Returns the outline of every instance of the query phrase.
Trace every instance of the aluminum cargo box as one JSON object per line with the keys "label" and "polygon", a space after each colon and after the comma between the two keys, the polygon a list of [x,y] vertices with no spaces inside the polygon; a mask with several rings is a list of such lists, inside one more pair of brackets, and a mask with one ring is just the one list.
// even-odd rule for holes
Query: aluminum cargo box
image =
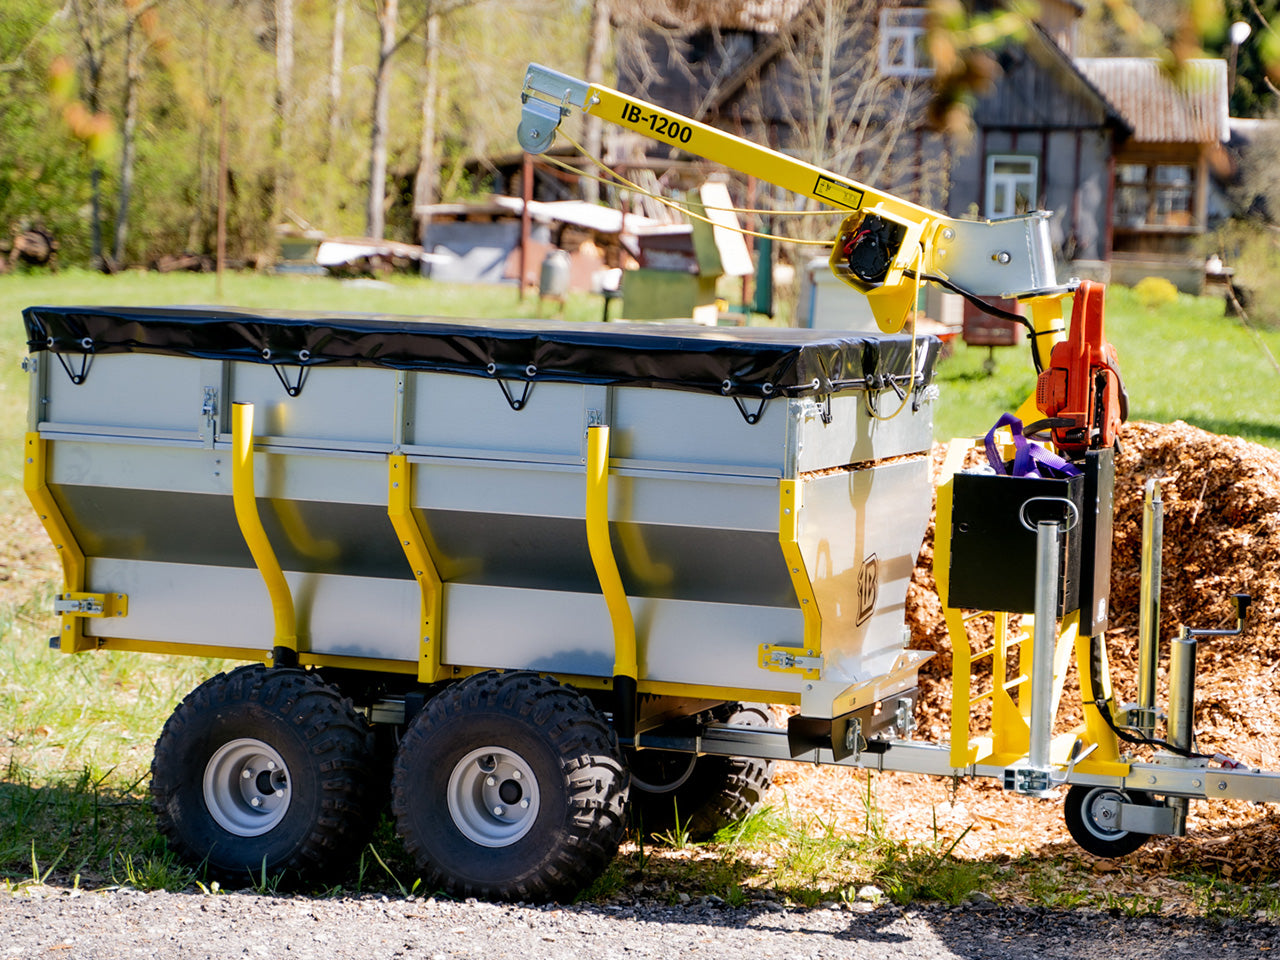
{"label": "aluminum cargo box", "polygon": [[[887,695],[913,684],[919,655],[904,653],[904,596],[930,510],[929,462],[936,341],[905,336],[835,335],[816,331],[306,315],[204,308],[33,307],[25,311],[32,379],[29,484],[44,484],[84,560],[83,592],[127,595],[127,614],[80,618],[85,645],[260,658],[271,646],[273,608],[232,509],[231,404],[254,404],[253,472],[262,520],[294,596],[301,661],[412,673],[492,667],[528,668],[588,680],[612,676],[615,640],[585,531],[585,465],[590,427],[608,425],[608,533],[636,627],[641,693],[713,688],[785,701],[835,701],[850,688]],[[389,515],[389,465],[399,458],[410,473],[412,513],[441,584],[443,629],[436,651],[422,634],[423,589]]]}

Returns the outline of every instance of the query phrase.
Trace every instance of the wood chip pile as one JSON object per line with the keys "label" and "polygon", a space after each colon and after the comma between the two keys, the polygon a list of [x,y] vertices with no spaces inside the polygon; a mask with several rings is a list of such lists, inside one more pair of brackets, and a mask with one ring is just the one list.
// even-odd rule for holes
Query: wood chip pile
{"label": "wood chip pile", "polygon": [[[1168,642],[1181,625],[1218,628],[1234,625],[1233,592],[1251,593],[1253,600],[1245,636],[1201,641],[1198,660],[1197,729],[1201,751],[1224,753],[1258,768],[1280,770],[1280,498],[1280,452],[1186,425],[1136,422],[1124,426],[1117,465],[1110,629],[1106,637],[1113,683],[1120,702],[1134,700],[1143,488],[1149,478],[1163,478],[1164,526],[1160,679],[1160,702],[1164,708]],[[961,784],[953,793],[951,783],[916,775],[879,775],[878,803],[892,832],[903,838],[931,839],[934,827],[951,838],[971,828],[957,852],[961,856],[998,859],[1028,851],[1080,858],[1102,873],[1116,867],[1077,851],[1063,827],[1060,804],[1015,797],[988,783]],[[1136,872],[1148,877],[1201,868],[1232,878],[1274,877],[1280,870],[1280,810],[1238,802],[1192,803],[1188,838],[1154,838],[1128,860]],[[950,648],[931,571],[933,532],[931,524],[908,597],[907,612],[914,647],[938,651],[924,671],[917,737],[946,741],[950,707]],[[792,809],[813,809],[857,830],[865,818],[859,776],[826,769],[788,766],[778,784]],[[1069,729],[1080,717],[1078,688],[1070,675],[1057,729]]]}

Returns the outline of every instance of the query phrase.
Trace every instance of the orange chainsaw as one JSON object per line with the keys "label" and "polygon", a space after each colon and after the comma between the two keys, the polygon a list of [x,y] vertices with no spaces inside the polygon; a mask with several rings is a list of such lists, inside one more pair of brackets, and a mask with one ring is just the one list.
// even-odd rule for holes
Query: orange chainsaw
{"label": "orange chainsaw", "polygon": [[1128,417],[1128,403],[1114,347],[1106,341],[1104,329],[1104,284],[1084,280],[1075,294],[1067,339],[1052,346],[1049,365],[1037,378],[1036,405],[1046,418],[1028,429],[1051,429],[1053,442],[1065,456],[1077,458],[1090,449],[1108,448],[1115,442],[1120,424]]}

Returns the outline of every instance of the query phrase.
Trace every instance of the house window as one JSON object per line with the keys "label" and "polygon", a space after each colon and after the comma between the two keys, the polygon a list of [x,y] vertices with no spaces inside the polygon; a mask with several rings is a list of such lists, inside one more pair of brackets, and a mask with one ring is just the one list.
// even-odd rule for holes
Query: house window
{"label": "house window", "polygon": [[1115,214],[1117,226],[1135,228],[1154,226],[1187,227],[1194,225],[1194,174],[1192,166],[1187,164],[1151,164],[1123,163],[1116,166]]}
{"label": "house window", "polygon": [[1038,184],[1038,161],[1037,157],[1010,155],[992,155],[987,158],[986,196],[986,217],[993,219],[1024,215],[1035,209]]}
{"label": "house window", "polygon": [[880,13],[879,36],[879,69],[884,75],[910,78],[927,77],[933,75],[933,69],[929,60],[925,44],[927,9],[908,7],[883,9]]}

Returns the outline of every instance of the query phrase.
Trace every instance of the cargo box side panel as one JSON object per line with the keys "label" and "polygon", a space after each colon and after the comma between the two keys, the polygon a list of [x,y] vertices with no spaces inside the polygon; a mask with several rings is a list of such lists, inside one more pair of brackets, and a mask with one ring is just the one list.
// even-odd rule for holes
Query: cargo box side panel
{"label": "cargo box side panel", "polygon": [[[410,379],[411,398],[405,432],[409,450],[424,449],[473,457],[547,457],[577,463],[582,455],[585,427],[586,389],[582,385],[550,382],[527,383],[447,374],[413,374]],[[511,401],[521,402],[520,409],[513,409]]]}
{"label": "cargo box side panel", "polygon": [[[627,593],[632,596],[754,604],[794,604],[795,598],[777,546],[776,481],[711,475],[687,476],[633,470],[610,478],[611,541]],[[598,579],[588,551],[585,520],[585,477],[581,470],[505,463],[443,462],[415,458],[418,514],[443,579],[460,583],[577,592],[599,592]]]}
{"label": "cargo box side panel", "polygon": [[266,364],[236,363],[231,365],[231,401],[254,403],[254,435],[259,438],[275,438],[337,446],[349,444],[391,446],[394,427],[394,406],[397,384],[395,371],[364,368],[324,367],[306,367],[306,378],[297,396],[289,396],[281,377],[296,386],[304,368],[286,364],[276,367]]}
{"label": "cargo box side panel", "polygon": [[[86,556],[242,567],[254,566],[234,513],[225,451],[87,441],[55,440],[50,453],[50,486]],[[352,459],[344,457],[259,455],[255,461],[261,518],[282,565],[293,570],[408,579],[412,575],[385,510],[386,470],[382,459]]]}
{"label": "cargo box side panel", "polygon": [[[468,666],[521,669],[600,677],[613,676],[614,650],[611,622],[602,595],[451,583],[445,586],[445,662]],[[802,634],[802,619],[797,609],[632,597],[630,604],[636,625],[640,679],[740,689],[790,691],[797,685],[796,677],[762,670],[758,665],[758,644],[792,642]]]}
{"label": "cargo box side panel", "polygon": [[927,524],[930,507],[929,460],[922,456],[857,470],[835,471],[805,477],[799,541],[822,616],[823,680],[853,683],[886,674],[904,648],[905,597]]}
{"label": "cargo box side panel", "polygon": [[[45,429],[62,425],[95,427],[121,435],[158,432],[195,440],[201,427],[205,386],[217,386],[217,366],[194,358],[133,354],[94,356],[82,383],[75,385],[52,354],[42,358],[45,393],[39,420]],[[81,358],[71,356],[66,361],[78,368]]]}
{"label": "cargo box side panel", "polygon": [[719,397],[673,390],[622,388],[613,390],[610,457],[627,465],[639,461],[656,468],[665,464],[729,474],[782,476],[788,462],[789,426],[789,402],[784,398],[772,398],[761,408],[759,400],[747,399],[742,402],[749,413],[761,412],[758,422],[748,424],[733,397]]}
{"label": "cargo box side panel", "polygon": [[[87,583],[89,591],[127,593],[130,599],[127,617],[85,620],[87,635],[159,643],[210,647],[259,652],[271,649],[273,634],[273,615],[265,588],[257,569],[110,559],[89,560]],[[301,651],[319,654],[417,662],[420,596],[415,581],[286,572],[296,607]]]}
{"label": "cargo box side panel", "polygon": [[917,410],[910,397],[897,415],[887,419],[877,419],[871,412],[887,417],[900,407],[902,400],[891,390],[871,392],[844,393],[831,398],[829,423],[823,419],[826,405],[808,400],[799,405],[798,448],[798,469],[801,474],[852,464],[870,463],[931,450],[933,429],[933,401],[922,399]]}

